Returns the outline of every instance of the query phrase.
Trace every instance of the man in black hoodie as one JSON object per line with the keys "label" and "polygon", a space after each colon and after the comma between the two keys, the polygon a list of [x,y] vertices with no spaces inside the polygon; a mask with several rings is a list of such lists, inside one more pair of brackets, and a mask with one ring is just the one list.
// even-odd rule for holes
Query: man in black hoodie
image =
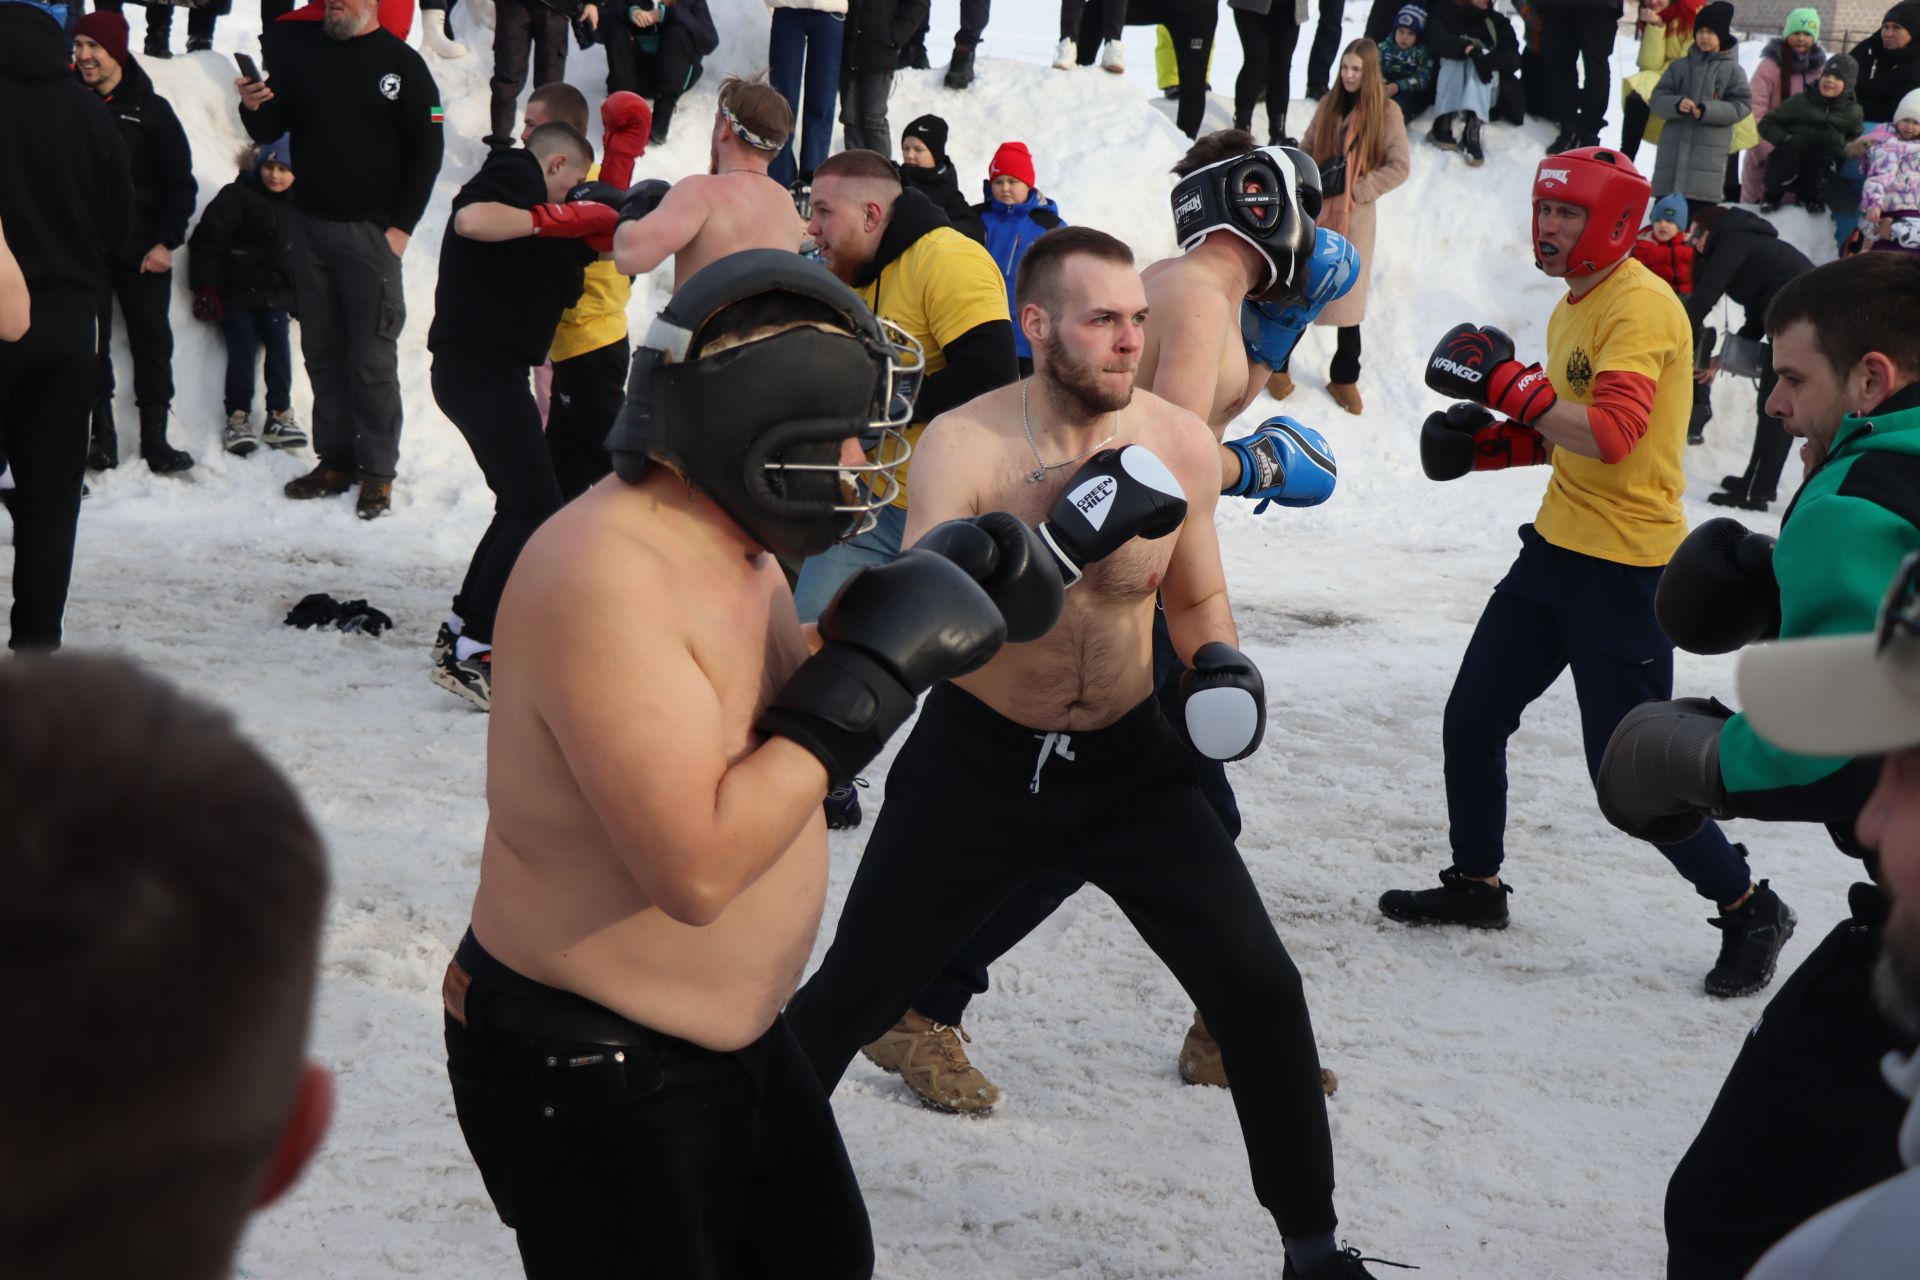
{"label": "man in black hoodie", "polygon": [[100,373],[96,389],[89,467],[103,470],[118,465],[118,442],[111,404],[115,381],[110,351],[113,299],[119,299],[133,361],[135,395],[140,417],[141,455],[156,474],[181,472],[192,466],[193,457],[167,443],[167,420],[174,391],[171,364],[174,343],[168,316],[172,293],[172,253],[184,242],[197,195],[188,140],[173,110],[128,51],[128,24],[118,12],[93,12],[77,22],[73,46],[75,75],[105,103],[126,145],[133,179],[134,213],[132,233],[115,254],[111,266],[111,287],[100,295],[98,345]]}
{"label": "man in black hoodie", "polygon": [[87,413],[96,374],[95,332],[97,300],[109,284],[109,260],[132,233],[133,193],[125,143],[99,100],[71,77],[70,47],[59,23],[45,8],[29,3],[0,3],[0,120],[17,124],[0,128],[0,221],[31,295],[31,326],[18,342],[0,342],[0,454],[11,463],[17,488],[12,493],[14,564],[10,647],[15,649],[59,647],[87,452]]}

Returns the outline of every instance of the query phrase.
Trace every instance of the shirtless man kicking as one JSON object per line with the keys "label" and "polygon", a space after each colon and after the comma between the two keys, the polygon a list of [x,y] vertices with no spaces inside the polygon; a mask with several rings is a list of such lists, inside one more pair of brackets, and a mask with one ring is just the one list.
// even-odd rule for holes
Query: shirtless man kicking
{"label": "shirtless man kicking", "polygon": [[673,257],[675,292],[709,263],[733,253],[761,247],[798,252],[806,232],[788,190],[768,176],[769,166],[793,131],[793,109],[763,78],[728,78],[720,88],[711,144],[709,175],[688,176],[668,188],[658,180],[637,184],[622,207],[622,219],[614,238],[614,263],[626,275],[648,274]]}
{"label": "shirtless man kicking", "polygon": [[[1301,981],[1235,848],[1195,783],[1187,739],[1214,759],[1240,759],[1257,748],[1265,722],[1260,674],[1238,650],[1212,521],[1218,486],[1217,447],[1199,418],[1133,386],[1148,304],[1127,247],[1093,228],[1067,228],[1043,236],[1024,258],[1016,292],[1034,340],[1035,376],[981,397],[931,423],[916,458],[906,554],[957,550],[1011,513],[1042,528],[1070,583],[1061,620],[1036,642],[1010,645],[978,672],[935,687],[888,774],[888,793],[822,966],[788,1006],[788,1020],[829,1091],[860,1047],[898,1019],[928,978],[1011,893],[1039,874],[1087,879],[1112,896],[1209,1018],[1225,1056],[1259,1086],[1234,1091],[1258,1195],[1286,1239],[1285,1277],[1368,1277],[1356,1253],[1335,1250],[1332,1155],[1317,1055]],[[1182,739],[1155,696],[1150,649],[1157,590],[1175,646],[1187,664]],[[987,579],[1013,630],[1017,613]]]}
{"label": "shirtless man kicking", "polygon": [[[823,268],[791,253],[763,250],[722,259],[687,282],[649,330],[610,449],[621,484],[600,484],[544,524],[523,550],[497,615],[495,660],[505,672],[489,729],[489,815],[472,923],[444,980],[449,1074],[462,1131],[532,1280],[622,1275],[762,1277],[782,1273],[800,1257],[809,1276],[868,1277],[874,1259],[865,1211],[825,1095],[779,1012],[805,970],[823,905],[828,860],[822,796],[865,766],[935,680],[979,667],[1006,637],[1000,609],[953,560],[921,551],[852,578],[816,628],[802,628],[775,554],[811,554],[853,533],[892,492],[904,384],[920,359]],[[779,387],[779,397],[742,394],[741,387]]]}

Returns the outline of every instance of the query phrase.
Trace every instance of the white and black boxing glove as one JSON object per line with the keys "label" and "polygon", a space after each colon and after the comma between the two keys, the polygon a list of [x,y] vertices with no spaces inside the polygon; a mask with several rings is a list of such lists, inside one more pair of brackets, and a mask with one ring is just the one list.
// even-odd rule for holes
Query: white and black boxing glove
{"label": "white and black boxing glove", "polygon": [[1183,715],[1188,739],[1200,754],[1225,763],[1240,760],[1255,752],[1263,738],[1265,721],[1264,684],[1258,668],[1241,652],[1222,641],[1204,643],[1193,655],[1192,665],[1180,678]]}
{"label": "white and black boxing glove", "polygon": [[1078,583],[1088,565],[1105,558],[1135,537],[1157,539],[1178,530],[1188,508],[1182,487],[1163,461],[1141,444],[1100,450],[1082,466],[1038,530],[1059,565],[1067,587]]}

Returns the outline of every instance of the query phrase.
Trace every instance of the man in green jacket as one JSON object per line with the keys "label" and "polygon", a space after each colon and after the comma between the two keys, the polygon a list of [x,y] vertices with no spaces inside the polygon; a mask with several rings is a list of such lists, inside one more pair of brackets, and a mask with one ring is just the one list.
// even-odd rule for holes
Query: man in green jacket
{"label": "man in green jacket", "polygon": [[[1766,406],[1802,444],[1808,477],[1785,515],[1778,544],[1725,519],[1697,528],[1670,563],[1655,600],[1659,621],[1679,647],[1724,654],[1756,640],[1854,634],[1873,630],[1886,582],[1920,543],[1920,320],[1911,303],[1920,293],[1920,258],[1870,253],[1828,264],[1796,278],[1776,293],[1765,317],[1779,383]],[[1860,883],[1849,892],[1849,912],[1775,995],[1743,1047],[1700,1134],[1670,1181],[1666,1207],[1670,1276],[1699,1280],[1741,1277],[1771,1244],[1812,1213],[1902,1169],[1895,1142],[1905,1103],[1881,1081],[1878,1065],[1885,1052],[1908,1047],[1871,1002],[1871,977],[1888,903],[1876,884]],[[1879,774],[1879,759],[1796,756],[1761,739],[1746,721],[1711,699],[1644,704],[1624,719],[1611,739],[1596,781],[1601,809],[1617,826],[1641,838],[1679,840],[1710,817],[1824,822],[1844,852],[1864,857],[1850,831]]]}

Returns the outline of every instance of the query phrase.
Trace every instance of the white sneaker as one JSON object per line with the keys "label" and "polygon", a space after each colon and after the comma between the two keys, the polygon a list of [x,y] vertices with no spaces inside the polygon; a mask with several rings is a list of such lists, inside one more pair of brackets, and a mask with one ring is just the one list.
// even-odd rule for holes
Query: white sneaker
{"label": "white sneaker", "polygon": [[223,431],[223,446],[228,453],[243,457],[254,451],[260,443],[246,411],[240,410],[229,413]]}
{"label": "white sneaker", "polygon": [[1053,69],[1070,70],[1075,66],[1076,56],[1076,46],[1074,41],[1070,39],[1063,39],[1058,43],[1052,64]]}
{"label": "white sneaker", "polygon": [[422,45],[442,59],[452,60],[464,57],[468,52],[466,47],[448,35],[445,10],[427,10],[422,16]]}
{"label": "white sneaker", "polygon": [[1122,74],[1125,70],[1123,45],[1118,41],[1110,40],[1103,44],[1100,59],[1101,68],[1109,73]]}

